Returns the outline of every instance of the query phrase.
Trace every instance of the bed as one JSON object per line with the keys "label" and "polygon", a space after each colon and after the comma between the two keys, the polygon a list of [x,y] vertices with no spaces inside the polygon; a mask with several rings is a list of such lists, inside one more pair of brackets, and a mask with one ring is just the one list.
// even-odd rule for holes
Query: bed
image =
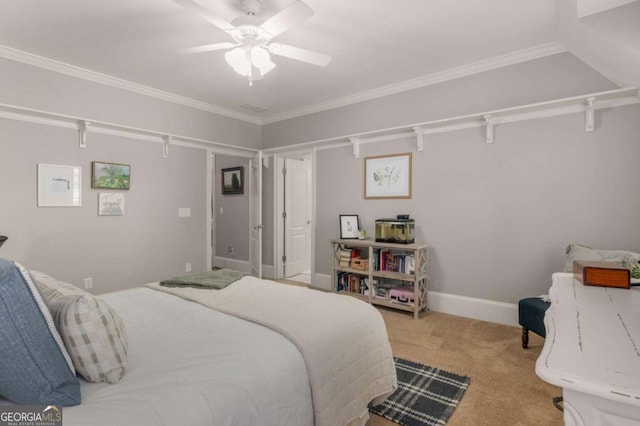
{"label": "bed", "polygon": [[[255,425],[331,425],[364,424],[368,418],[368,404],[380,402],[397,387],[394,364],[384,323],[375,308],[356,299],[246,276],[221,290],[162,287],[157,282],[144,287],[95,296],[98,303],[107,305],[119,318],[126,333],[126,368],[115,383],[79,381],[81,400],[79,405],[64,407],[64,426],[83,425]],[[47,294],[39,285],[55,282],[54,278],[32,271],[31,276],[46,298]]]}

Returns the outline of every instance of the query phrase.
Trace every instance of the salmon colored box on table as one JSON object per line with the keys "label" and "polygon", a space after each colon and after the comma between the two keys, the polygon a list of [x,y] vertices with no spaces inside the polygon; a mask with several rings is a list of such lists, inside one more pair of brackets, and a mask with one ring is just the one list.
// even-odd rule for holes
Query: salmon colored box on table
{"label": "salmon colored box on table", "polygon": [[595,286],[621,288],[630,289],[630,270],[618,264],[612,262],[592,261],[574,261],[573,266],[573,272],[574,278],[588,286]]}

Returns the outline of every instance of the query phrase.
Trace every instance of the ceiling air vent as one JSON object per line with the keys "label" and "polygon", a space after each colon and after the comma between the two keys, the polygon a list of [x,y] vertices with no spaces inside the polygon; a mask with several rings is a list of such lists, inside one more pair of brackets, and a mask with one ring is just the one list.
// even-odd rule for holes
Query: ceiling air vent
{"label": "ceiling air vent", "polygon": [[244,104],[240,107],[248,111],[250,111],[256,113],[263,113],[267,111],[267,109],[254,105],[248,104]]}

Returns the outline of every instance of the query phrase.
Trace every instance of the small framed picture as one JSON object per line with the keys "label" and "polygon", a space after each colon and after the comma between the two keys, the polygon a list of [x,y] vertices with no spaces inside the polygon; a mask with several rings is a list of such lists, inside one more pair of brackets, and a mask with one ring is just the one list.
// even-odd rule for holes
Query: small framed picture
{"label": "small framed picture", "polygon": [[340,215],[340,239],[358,239],[360,236],[359,223],[359,219],[358,215]]}
{"label": "small framed picture", "polygon": [[124,215],[124,194],[120,193],[104,193],[100,192],[99,195],[98,211],[98,215],[103,216],[120,216]]}
{"label": "small framed picture", "polygon": [[78,207],[82,205],[81,200],[82,191],[81,188],[82,175],[80,166],[72,166],[45,164],[38,163],[38,179],[37,205],[40,207]]}
{"label": "small framed picture", "polygon": [[108,163],[93,161],[92,164],[92,174],[91,187],[99,189],[115,189],[130,190],[130,183],[131,165]]}
{"label": "small framed picture", "polygon": [[224,195],[239,194],[243,194],[244,190],[244,167],[234,167],[232,168],[225,168],[221,170],[222,194]]}

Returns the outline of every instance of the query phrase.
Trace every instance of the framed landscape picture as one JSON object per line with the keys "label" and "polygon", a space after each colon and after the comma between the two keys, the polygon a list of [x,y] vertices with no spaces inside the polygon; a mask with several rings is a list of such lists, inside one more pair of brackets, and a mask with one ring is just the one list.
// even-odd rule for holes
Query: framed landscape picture
{"label": "framed landscape picture", "polygon": [[244,173],[244,167],[234,167],[232,168],[227,168],[221,169],[222,195],[238,194],[243,194]]}
{"label": "framed landscape picture", "polygon": [[130,188],[131,165],[111,163],[93,161],[92,164],[92,177],[91,184],[92,188],[107,189],[114,189],[129,190]]}

